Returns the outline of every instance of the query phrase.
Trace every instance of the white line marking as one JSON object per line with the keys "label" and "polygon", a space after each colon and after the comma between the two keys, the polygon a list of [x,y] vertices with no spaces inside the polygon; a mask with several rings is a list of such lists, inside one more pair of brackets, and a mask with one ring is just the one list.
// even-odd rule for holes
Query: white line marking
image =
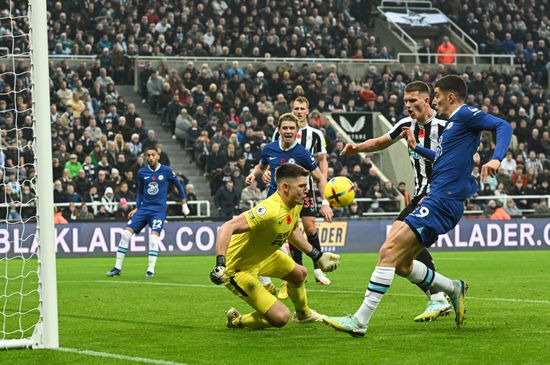
{"label": "white line marking", "polygon": [[139,357],[135,357],[117,354],[87,350],[68,348],[61,347],[55,350],[63,352],[73,353],[97,357],[110,358],[129,361],[151,364],[164,365],[187,365],[187,364],[170,361],[153,359]]}
{"label": "white line marking", "polygon": [[[129,285],[142,285],[165,286],[188,287],[215,289],[223,288],[223,286],[208,285],[200,284],[170,283],[157,282],[123,281],[115,279],[113,280],[79,281],[59,281],[59,283],[84,283],[82,282],[95,283],[124,284]],[[519,299],[515,298],[490,298],[466,296],[466,299],[485,301],[508,302],[518,303],[541,304],[550,305],[550,300],[544,300]],[[348,290],[338,290],[316,289],[308,289],[308,292],[336,293],[343,294],[360,294],[364,295],[364,292]],[[408,297],[418,297],[423,295],[394,293],[388,293],[385,295]]]}

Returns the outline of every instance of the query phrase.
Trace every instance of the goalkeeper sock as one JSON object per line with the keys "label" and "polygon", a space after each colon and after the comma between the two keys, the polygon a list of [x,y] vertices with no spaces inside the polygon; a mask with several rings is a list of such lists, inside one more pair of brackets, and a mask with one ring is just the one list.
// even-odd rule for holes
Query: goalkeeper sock
{"label": "goalkeeper sock", "polygon": [[[312,246],[320,251],[321,251],[321,247],[320,242],[318,235],[318,234],[317,230],[314,235],[310,236],[306,236],[308,241]],[[316,269],[320,268],[319,267],[315,261],[314,263],[314,268]]]}
{"label": "goalkeeper sock", "polygon": [[288,295],[292,301],[294,305],[296,312],[299,317],[307,316],[311,313],[311,309],[307,306],[307,295],[305,286],[305,282],[298,285],[292,284],[291,282],[287,282]]}
{"label": "goalkeeper sock", "polygon": [[232,324],[241,327],[245,327],[255,329],[260,329],[272,327],[272,326],[264,317],[260,312],[256,311],[254,312],[242,315],[232,320]]}
{"label": "goalkeeper sock", "polygon": [[129,241],[133,234],[129,231],[125,229],[119,242],[116,257],[115,269],[121,270],[125,255],[128,251],[129,243]]}
{"label": "goalkeeper sock", "polygon": [[369,321],[381,300],[383,296],[389,288],[395,275],[395,268],[391,267],[384,267],[376,266],[371,278],[366,292],[364,301],[359,309],[354,315],[360,323],[364,325],[368,324]]}
{"label": "goalkeeper sock", "polygon": [[434,287],[437,291],[442,291],[449,295],[453,293],[454,289],[453,281],[441,275],[429,268],[423,263],[414,259],[412,270],[407,279],[416,284],[420,283],[426,286],[430,286]]}
{"label": "goalkeeper sock", "polygon": [[160,239],[158,235],[150,235],[149,238],[149,244],[148,263],[148,267],[147,271],[150,272],[154,273],[155,271],[155,267],[157,259],[159,252],[159,239]]}

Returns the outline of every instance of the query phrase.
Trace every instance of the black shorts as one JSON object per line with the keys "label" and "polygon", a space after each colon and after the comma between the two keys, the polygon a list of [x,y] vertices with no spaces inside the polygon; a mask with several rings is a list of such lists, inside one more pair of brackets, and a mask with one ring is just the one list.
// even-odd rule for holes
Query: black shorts
{"label": "black shorts", "polygon": [[421,194],[423,195],[416,196],[410,201],[408,205],[404,208],[396,219],[396,221],[404,221],[407,216],[414,211],[417,206],[420,202],[426,195],[427,194]]}
{"label": "black shorts", "polygon": [[301,217],[316,217],[317,215],[317,203],[315,193],[312,188],[310,189],[307,194],[304,201],[304,204],[301,211],[300,216]]}

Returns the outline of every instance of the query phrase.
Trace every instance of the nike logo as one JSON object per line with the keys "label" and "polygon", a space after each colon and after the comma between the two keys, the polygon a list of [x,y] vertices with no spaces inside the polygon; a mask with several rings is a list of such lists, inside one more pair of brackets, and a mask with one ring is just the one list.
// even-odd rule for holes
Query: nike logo
{"label": "nike logo", "polygon": [[145,176],[144,179],[145,180],[149,179],[151,177],[149,176]]}
{"label": "nike logo", "polygon": [[280,224],[284,223],[283,222],[283,220],[281,220],[277,223]]}
{"label": "nike logo", "polygon": [[278,157],[269,157],[269,160],[273,160],[277,158]]}

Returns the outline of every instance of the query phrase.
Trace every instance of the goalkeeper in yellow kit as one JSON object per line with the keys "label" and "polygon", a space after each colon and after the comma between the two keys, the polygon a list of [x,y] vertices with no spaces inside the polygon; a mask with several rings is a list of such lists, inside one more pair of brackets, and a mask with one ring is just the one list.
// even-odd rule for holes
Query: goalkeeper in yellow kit
{"label": "goalkeeper in yellow kit", "polygon": [[259,280],[258,275],[283,279],[288,282],[288,292],[296,311],[294,319],[299,323],[322,321],[323,316],[308,306],[305,285],[307,274],[306,268],[296,263],[278,248],[287,241],[311,257],[323,271],[333,271],[339,266],[339,256],[331,253],[324,253],[311,246],[297,227],[303,202],[308,189],[307,180],[309,172],[300,166],[292,163],[284,163],[276,170],[277,192],[251,209],[223,224],[219,229],[216,242],[216,265],[209,276],[215,284],[223,284],[232,292],[244,300],[254,308],[254,312],[242,315],[232,307],[227,313],[227,326],[231,328],[255,328],[282,327],[287,323],[290,317],[289,309],[280,301],[266,290]]}

